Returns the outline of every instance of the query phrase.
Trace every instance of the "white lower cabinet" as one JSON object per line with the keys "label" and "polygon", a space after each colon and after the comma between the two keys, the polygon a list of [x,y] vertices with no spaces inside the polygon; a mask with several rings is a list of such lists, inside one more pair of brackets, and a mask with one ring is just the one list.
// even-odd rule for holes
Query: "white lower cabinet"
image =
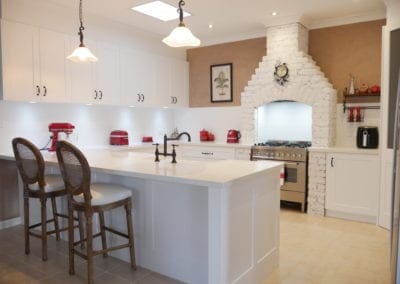
{"label": "white lower cabinet", "polygon": [[335,154],[327,154],[326,159],[326,194],[325,207],[327,216],[334,216],[375,223],[378,215],[380,177],[380,167],[378,155],[333,153]]}

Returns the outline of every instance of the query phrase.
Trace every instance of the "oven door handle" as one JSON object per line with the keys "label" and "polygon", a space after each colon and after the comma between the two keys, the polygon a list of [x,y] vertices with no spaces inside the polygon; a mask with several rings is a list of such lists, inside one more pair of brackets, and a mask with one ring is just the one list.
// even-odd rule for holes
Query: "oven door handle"
{"label": "oven door handle", "polygon": [[298,166],[300,162],[290,162],[284,161],[284,164],[287,165],[291,165]]}

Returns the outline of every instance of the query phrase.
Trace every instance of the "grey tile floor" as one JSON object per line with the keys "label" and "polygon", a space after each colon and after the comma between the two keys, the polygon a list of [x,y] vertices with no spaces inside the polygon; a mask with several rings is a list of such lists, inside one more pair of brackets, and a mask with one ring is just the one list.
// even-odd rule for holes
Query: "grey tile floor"
{"label": "grey tile floor", "polygon": [[[17,226],[11,228],[0,230],[0,284],[22,284],[27,283],[31,284],[42,283],[48,284],[79,283],[86,283],[86,262],[78,256],[75,257],[75,265],[76,275],[68,275],[68,257],[67,242],[63,241],[57,242],[54,237],[50,237],[48,243],[48,261],[44,262],[41,259],[41,244],[39,239],[31,237],[31,252],[28,256],[24,254],[23,226]],[[95,283],[100,284],[106,283],[119,284],[129,283],[134,284],[174,284],[183,283],[140,267],[135,271],[131,269],[129,264],[112,257],[103,258],[102,256],[97,256],[94,263]]]}

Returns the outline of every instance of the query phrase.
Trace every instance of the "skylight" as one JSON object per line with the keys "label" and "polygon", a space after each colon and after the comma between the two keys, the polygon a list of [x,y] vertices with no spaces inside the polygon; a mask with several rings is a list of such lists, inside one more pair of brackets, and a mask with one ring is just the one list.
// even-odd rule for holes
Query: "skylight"
{"label": "skylight", "polygon": [[[130,8],[133,10],[144,14],[158,19],[163,21],[167,21],[174,20],[179,18],[179,15],[177,11],[177,7],[175,7],[164,2],[160,1],[155,1],[147,3]],[[191,16],[191,14],[187,12],[183,11],[185,17]]]}

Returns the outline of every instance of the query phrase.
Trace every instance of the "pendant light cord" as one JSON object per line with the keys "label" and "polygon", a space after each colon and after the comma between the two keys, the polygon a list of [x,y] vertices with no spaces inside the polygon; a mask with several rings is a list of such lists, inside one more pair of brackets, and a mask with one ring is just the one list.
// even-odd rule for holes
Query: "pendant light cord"
{"label": "pendant light cord", "polygon": [[84,47],[85,46],[83,42],[83,30],[85,29],[83,25],[83,15],[82,0],[80,0],[79,9],[79,17],[80,23],[79,32],[78,34],[80,38],[80,47]]}
{"label": "pendant light cord", "polygon": [[183,22],[183,11],[182,6],[186,5],[185,4],[184,0],[180,0],[178,6],[179,6],[178,10],[180,22],[179,26],[185,26]]}

